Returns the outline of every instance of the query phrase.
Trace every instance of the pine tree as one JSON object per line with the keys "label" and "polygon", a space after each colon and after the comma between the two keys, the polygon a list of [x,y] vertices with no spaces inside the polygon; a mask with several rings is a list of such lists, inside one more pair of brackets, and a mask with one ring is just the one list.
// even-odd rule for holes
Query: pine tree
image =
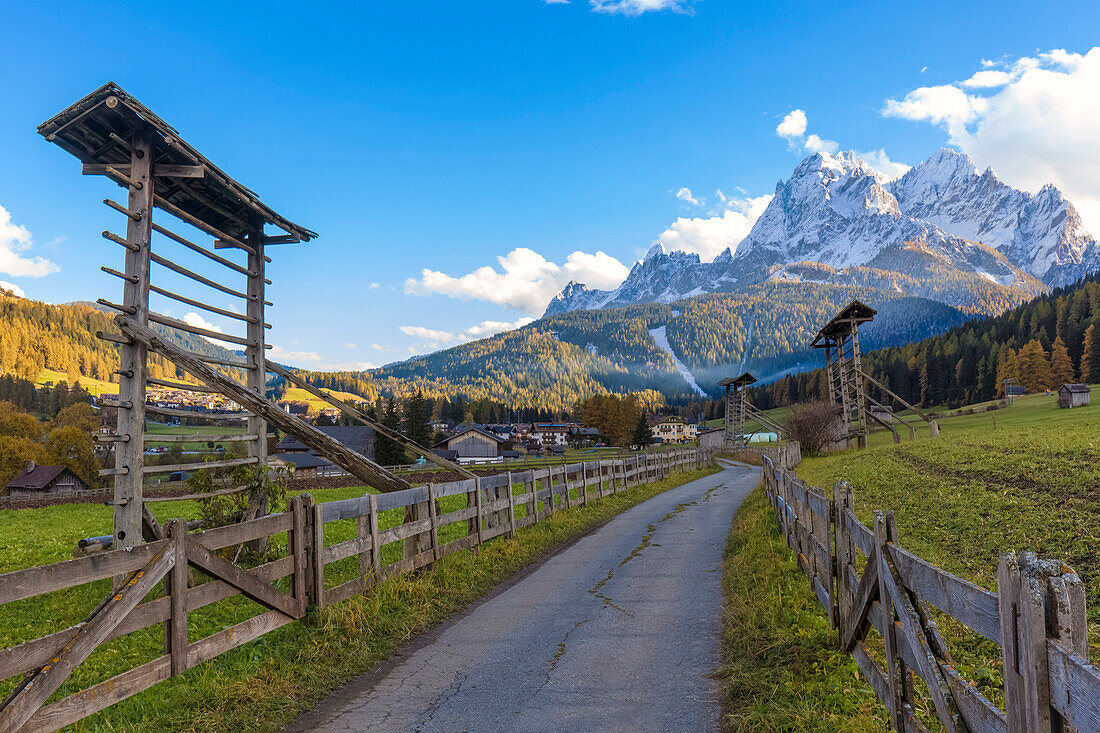
{"label": "pine tree", "polygon": [[1076,382],[1076,377],[1071,359],[1067,348],[1060,337],[1052,343],[1050,359],[1051,373],[1049,386],[1055,387],[1068,383]]}
{"label": "pine tree", "polygon": [[1017,384],[1021,384],[1019,362],[1016,353],[1011,347],[1006,346],[999,352],[996,375],[996,392],[998,396],[1004,396],[1005,392],[1005,381],[1011,379]]}
{"label": "pine tree", "polygon": [[1084,346],[1081,361],[1081,380],[1086,383],[1093,383],[1100,382],[1100,334],[1095,324],[1090,324],[1084,333]]}
{"label": "pine tree", "polygon": [[632,445],[643,448],[650,446],[653,442],[654,437],[652,430],[643,411],[639,416],[631,441]]}
{"label": "pine tree", "polygon": [[[384,466],[401,465],[404,461],[404,452],[400,445],[393,440],[382,434],[376,434],[375,461]],[[394,399],[391,397],[386,399],[382,412],[381,423],[395,432],[400,429],[400,420]]]}
{"label": "pine tree", "polygon": [[1021,379],[1029,392],[1043,391],[1050,388],[1051,382],[1051,365],[1046,353],[1038,339],[1032,339],[1020,349],[1018,356]]}
{"label": "pine tree", "polygon": [[404,433],[407,438],[418,445],[428,447],[431,437],[428,421],[427,406],[422,391],[418,389],[415,394],[406,400],[404,408]]}

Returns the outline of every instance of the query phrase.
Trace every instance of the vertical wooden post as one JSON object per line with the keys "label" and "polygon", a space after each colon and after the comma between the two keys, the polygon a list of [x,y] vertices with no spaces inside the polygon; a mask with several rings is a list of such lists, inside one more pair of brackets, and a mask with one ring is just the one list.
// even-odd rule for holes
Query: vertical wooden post
{"label": "vertical wooden post", "polygon": [[480,478],[474,478],[475,486],[475,497],[476,515],[474,519],[475,523],[477,542],[478,547],[482,542],[482,515],[483,509],[482,492]]}
{"label": "vertical wooden post", "polygon": [[848,569],[853,560],[853,548],[852,539],[847,529],[846,512],[853,510],[852,488],[846,481],[838,481],[833,488],[834,497],[833,508],[835,532],[835,548],[834,565],[837,582],[837,595],[834,605],[836,612],[836,627],[844,629],[850,614],[850,609],[855,589],[850,588]]}
{"label": "vertical wooden post", "polygon": [[324,544],[324,535],[323,506],[315,503],[312,508],[312,539],[313,571],[312,575],[314,604],[321,608],[324,604],[324,564],[322,559]]}
{"label": "vertical wooden post", "polygon": [[1053,639],[1065,649],[1087,655],[1087,628],[1083,587],[1077,575],[1058,561],[1040,560],[1031,552],[1016,554],[1010,553],[1001,556],[998,568],[998,601],[1001,623],[1007,726],[1008,733],[1032,732],[1049,733],[1074,730],[1051,705],[1051,698],[1047,649],[1048,639]]}
{"label": "vertical wooden post", "polygon": [[[255,234],[249,236],[248,241],[253,250],[247,253],[247,267],[250,273],[247,277],[247,297],[246,314],[249,320],[246,327],[246,334],[250,344],[243,350],[248,366],[246,374],[246,386],[263,397],[266,391],[265,310],[265,263],[263,237],[263,220],[257,223]],[[248,442],[248,457],[257,459],[257,468],[267,464],[267,425],[265,420],[253,414],[247,420],[247,432],[256,435],[256,439]],[[248,497],[253,517],[265,516],[269,510],[267,494],[258,493]],[[255,552],[263,552],[267,547],[269,538],[265,537],[250,542],[249,547]]]}
{"label": "vertical wooden post", "polygon": [[874,546],[878,568],[880,609],[882,614],[882,622],[887,672],[887,684],[889,698],[886,702],[895,730],[906,731],[904,710],[902,702],[894,608],[887,589],[885,577],[889,572],[886,557],[886,545],[887,541],[884,515],[877,509],[874,516]]}
{"label": "vertical wooden post", "polygon": [[382,549],[380,542],[379,521],[377,503],[377,498],[375,494],[369,494],[368,498],[370,514],[371,558],[374,579],[376,583],[380,579],[381,569]]}
{"label": "vertical wooden post", "polygon": [[[114,531],[113,548],[129,549],[142,542],[142,522],[146,382],[147,376],[147,347],[132,338],[129,343],[120,345],[119,392],[119,406],[117,434],[129,437],[126,442],[116,444],[116,467],[125,471],[114,476]],[[129,187],[128,209],[139,217],[137,221],[127,216],[126,240],[138,250],[127,249],[125,256],[125,273],[128,277],[123,286],[123,305],[131,310],[130,320],[142,326],[148,326],[152,210],[153,206],[152,147],[148,131],[139,130],[132,141],[130,178],[141,188]]]}
{"label": "vertical wooden post", "polygon": [[430,532],[431,546],[433,554],[433,559],[437,561],[441,558],[439,546],[438,525],[438,518],[436,509],[433,483],[428,483],[426,487],[428,498],[427,504],[430,527]]}
{"label": "vertical wooden post", "polygon": [[303,494],[292,499],[291,505],[293,513],[293,528],[290,539],[294,560],[293,593],[298,602],[298,618],[304,617],[309,601],[309,590],[312,586],[309,580],[310,573],[307,548],[309,543],[307,529],[312,511],[313,498],[308,494]]}
{"label": "vertical wooden post", "polygon": [[587,462],[582,461],[581,467],[582,481],[581,489],[582,497],[583,506],[588,506],[589,499],[588,496],[588,488],[589,480]]}
{"label": "vertical wooden post", "polygon": [[169,531],[174,559],[172,569],[166,578],[168,591],[171,595],[171,613],[167,636],[168,644],[167,652],[171,658],[171,675],[176,676],[187,670],[188,644],[188,614],[186,602],[187,590],[187,573],[188,565],[186,557],[187,521],[180,519],[173,519],[169,526]]}
{"label": "vertical wooden post", "polygon": [[508,501],[508,515],[509,537],[513,539],[516,535],[515,499],[513,492],[513,476],[511,471],[507,471],[507,480],[506,493]]}
{"label": "vertical wooden post", "polygon": [[[915,698],[913,672],[899,656],[898,663],[900,686],[899,693],[906,718],[915,712]],[[886,541],[898,546],[898,534],[896,521],[893,511],[887,511],[885,515],[885,527]],[[920,609],[920,603],[917,597],[911,595],[911,600],[915,601],[914,606]],[[879,564],[882,569],[886,568],[886,554],[880,556],[885,560]],[[902,586],[899,591],[904,595],[908,594],[908,590]]]}
{"label": "vertical wooden post", "polygon": [[[358,555],[361,588],[367,589],[372,566],[371,553],[375,550],[370,529],[371,515],[367,513],[360,513],[356,518],[356,536],[359,542],[360,551]],[[371,549],[366,549],[369,541]]]}
{"label": "vertical wooden post", "polygon": [[537,484],[534,477],[534,469],[529,469],[527,481],[525,483],[525,499],[530,502],[530,507],[528,511],[528,515],[531,519],[531,523],[538,523],[538,514]]}

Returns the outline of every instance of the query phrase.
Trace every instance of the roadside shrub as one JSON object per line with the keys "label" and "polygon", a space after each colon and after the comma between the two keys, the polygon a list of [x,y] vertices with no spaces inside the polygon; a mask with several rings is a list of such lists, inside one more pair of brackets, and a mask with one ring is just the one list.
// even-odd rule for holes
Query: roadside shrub
{"label": "roadside shrub", "polygon": [[791,440],[798,441],[804,454],[815,455],[821,453],[828,443],[835,438],[835,426],[841,410],[833,403],[822,401],[798,404],[794,407],[784,421],[784,426]]}

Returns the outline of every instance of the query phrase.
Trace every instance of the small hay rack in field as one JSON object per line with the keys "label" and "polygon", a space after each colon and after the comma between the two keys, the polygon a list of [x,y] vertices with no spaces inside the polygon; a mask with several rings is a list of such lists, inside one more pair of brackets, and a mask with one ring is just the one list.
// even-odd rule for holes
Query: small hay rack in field
{"label": "small hay rack in field", "polygon": [[865,448],[868,430],[868,418],[891,431],[895,442],[900,442],[900,436],[894,424],[895,420],[909,428],[910,439],[915,439],[915,426],[897,414],[887,421],[883,416],[890,413],[890,408],[867,394],[866,384],[870,383],[881,391],[885,400],[898,403],[927,423],[933,436],[939,435],[938,425],[920,410],[903,399],[886,386],[863,371],[858,328],[860,324],[871,322],[878,311],[854,299],[824,326],[820,330],[811,343],[811,347],[825,349],[829,399],[840,409],[840,426],[838,439],[845,442],[849,448]]}

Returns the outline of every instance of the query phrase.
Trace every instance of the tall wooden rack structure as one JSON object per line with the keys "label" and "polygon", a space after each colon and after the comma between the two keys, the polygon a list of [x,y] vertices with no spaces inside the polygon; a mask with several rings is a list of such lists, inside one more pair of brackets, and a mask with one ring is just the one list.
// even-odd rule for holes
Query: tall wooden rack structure
{"label": "tall wooden rack structure", "polygon": [[[900,442],[900,436],[892,421],[888,422],[871,410],[872,405],[888,413],[889,407],[867,395],[866,386],[868,382],[880,389],[886,400],[898,402],[929,424],[932,436],[938,435],[938,425],[922,412],[863,371],[858,330],[860,324],[871,322],[878,311],[854,299],[822,328],[811,343],[811,347],[825,349],[826,369],[830,399],[840,409],[840,429],[838,438],[845,441],[848,447],[865,448],[869,418],[892,431],[895,442]],[[895,415],[892,419],[908,427],[911,439],[915,438],[915,428],[911,423]]]}
{"label": "tall wooden rack structure", "polygon": [[[289,415],[265,399],[266,373],[274,372],[322,397],[385,435],[391,432],[266,359],[266,307],[273,305],[266,297],[267,246],[311,241],[317,233],[290,221],[262,203],[254,192],[236,182],[179,137],[178,132],[112,82],[107,83],[38,127],[38,133],[81,160],[84,175],[103,175],[127,191],[124,203],[106,198],[103,203],[125,218],[125,235],[104,231],[102,237],[124,248],[124,269],[100,268],[123,282],[121,303],[102,299],[98,303],[116,311],[120,334],[96,334],[120,345],[118,432],[101,439],[115,444],[116,466],[103,472],[114,477],[114,549],[129,548],[164,533],[154,522],[144,522],[143,480],[146,475],[182,470],[264,464],[267,459],[266,433],[270,422],[369,485],[386,492],[409,488],[408,483],[303,421]],[[216,437],[218,441],[247,443],[247,457],[203,463],[147,467],[144,460],[147,414],[195,417],[193,413],[145,404],[149,385],[222,394],[246,409],[247,432]],[[243,327],[243,334],[207,328],[151,309],[151,294],[170,303],[200,310]],[[245,358],[216,357],[182,348],[164,333],[182,332],[234,344]],[[176,365],[179,382],[150,377],[148,358],[154,352]],[[154,221],[154,209],[192,228],[186,235]],[[153,265],[174,276],[171,284],[152,283]],[[244,285],[222,282],[227,272],[244,277]],[[196,270],[212,262],[218,266],[217,274],[203,275]],[[411,446],[450,469],[455,467],[418,446]],[[239,421],[240,413],[203,417]],[[200,288],[200,294],[184,294],[185,287]],[[280,232],[267,234],[268,225]]]}
{"label": "tall wooden rack structure", "polygon": [[748,386],[757,382],[757,378],[746,372],[736,378],[725,378],[716,383],[725,389],[724,406],[724,429],[723,444],[730,449],[746,447],[749,443],[752,434],[746,434],[745,423],[750,419],[774,432],[778,437],[785,433],[784,428],[748,402],[745,391]]}

